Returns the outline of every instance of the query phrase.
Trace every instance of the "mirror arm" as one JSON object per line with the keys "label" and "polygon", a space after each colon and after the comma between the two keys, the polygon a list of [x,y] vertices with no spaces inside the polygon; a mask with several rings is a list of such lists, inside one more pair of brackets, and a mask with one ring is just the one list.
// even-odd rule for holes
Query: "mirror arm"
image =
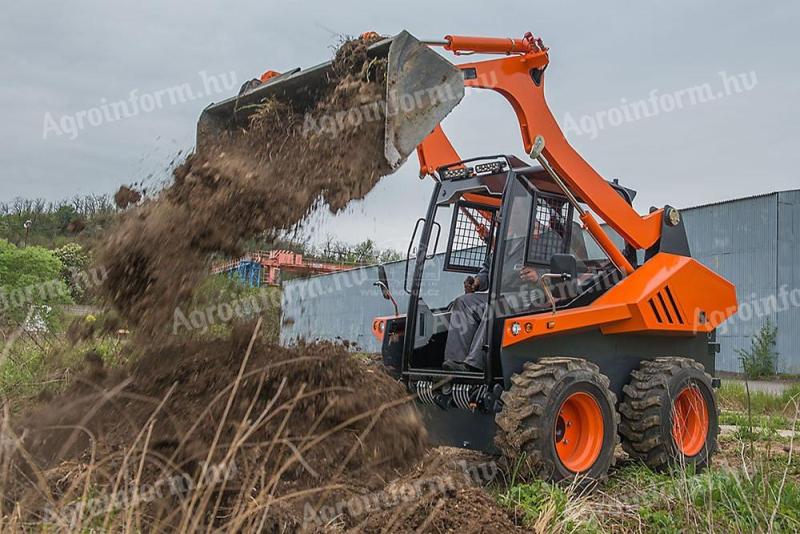
{"label": "mirror arm", "polygon": [[570,274],[564,273],[546,273],[539,276],[539,282],[552,309],[552,313],[556,314],[556,301],[549,286],[549,279],[559,279],[566,282],[572,278]]}
{"label": "mirror arm", "polygon": [[384,296],[389,299],[392,303],[395,311],[395,316],[399,316],[399,308],[397,303],[387,285],[380,281],[378,282],[374,282],[373,285],[382,288],[380,289],[384,292]]}

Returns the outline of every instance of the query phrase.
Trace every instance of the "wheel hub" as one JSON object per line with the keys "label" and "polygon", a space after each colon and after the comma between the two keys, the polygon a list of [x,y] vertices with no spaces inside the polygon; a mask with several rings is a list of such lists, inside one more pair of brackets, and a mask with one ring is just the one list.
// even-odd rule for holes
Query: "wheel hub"
{"label": "wheel hub", "polygon": [[709,419],[708,408],[702,393],[696,385],[690,384],[680,391],[673,404],[673,413],[672,436],[680,452],[689,457],[697,455],[703,448],[708,437]]}
{"label": "wheel hub", "polygon": [[553,435],[557,454],[564,467],[576,473],[583,472],[591,468],[599,456],[603,445],[604,427],[603,415],[599,404],[593,396],[584,392],[577,392],[567,397],[562,404],[556,419]]}

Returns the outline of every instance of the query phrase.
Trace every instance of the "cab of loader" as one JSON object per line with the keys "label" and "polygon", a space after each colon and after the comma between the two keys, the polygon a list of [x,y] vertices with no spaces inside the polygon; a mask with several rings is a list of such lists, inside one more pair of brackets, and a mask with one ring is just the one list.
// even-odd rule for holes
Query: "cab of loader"
{"label": "cab of loader", "polygon": [[[418,220],[407,253],[406,269],[402,287],[409,299],[406,314],[376,318],[372,328],[382,343],[384,363],[395,375],[410,382],[454,376],[462,382],[490,386],[501,381],[504,374],[499,356],[503,322],[510,318],[535,313],[551,313],[558,310],[588,305],[621,279],[619,270],[577,220],[574,207],[541,167],[529,165],[514,156],[490,156],[461,161],[439,169],[426,216]],[[483,335],[484,373],[451,372],[442,369],[447,338],[459,325],[459,316],[451,313],[453,300],[464,292],[462,285],[464,278],[475,275],[488,268],[488,305],[487,327],[475,335]],[[539,274],[535,283],[519,276],[523,269],[534,270]],[[613,186],[629,203],[635,194],[613,182]],[[388,287],[389,282],[384,279],[379,285]]]}

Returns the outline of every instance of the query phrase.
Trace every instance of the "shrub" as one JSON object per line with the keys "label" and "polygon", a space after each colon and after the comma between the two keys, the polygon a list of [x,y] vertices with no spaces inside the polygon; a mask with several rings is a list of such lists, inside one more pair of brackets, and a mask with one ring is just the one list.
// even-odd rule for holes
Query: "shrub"
{"label": "shrub", "polygon": [[85,289],[81,284],[76,282],[76,275],[81,272],[87,269],[89,262],[89,257],[81,245],[74,243],[69,243],[59,248],[53,250],[53,254],[60,260],[62,265],[61,274],[62,279],[68,286],[73,299],[80,302],[83,298],[85,293]]}
{"label": "shrub", "polygon": [[60,304],[73,303],[68,288],[61,278],[62,263],[53,253],[43,248],[35,246],[20,248],[0,239],[0,324],[22,324],[34,317],[43,320],[50,326],[55,322],[57,315],[54,307]]}
{"label": "shrub", "polygon": [[775,350],[777,338],[777,326],[768,318],[759,331],[752,339],[749,349],[737,349],[742,367],[746,376],[750,378],[756,378],[775,375],[777,371],[778,354]]}

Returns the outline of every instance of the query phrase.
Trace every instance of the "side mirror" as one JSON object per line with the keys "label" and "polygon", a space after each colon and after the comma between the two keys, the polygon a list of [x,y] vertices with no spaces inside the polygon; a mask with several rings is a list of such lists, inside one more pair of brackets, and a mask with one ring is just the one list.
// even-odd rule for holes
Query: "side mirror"
{"label": "side mirror", "polygon": [[388,278],[385,269],[384,265],[377,265],[378,273],[378,282],[377,284],[381,289],[383,297],[387,300],[391,300],[392,296],[388,284]]}
{"label": "side mirror", "polygon": [[378,272],[378,281],[373,284],[374,286],[378,286],[381,290],[383,298],[392,302],[396,316],[399,315],[399,311],[397,303],[392,294],[389,288],[388,283],[388,278],[386,274],[385,268],[382,264],[377,266]]}
{"label": "side mirror", "polygon": [[577,260],[575,256],[571,254],[556,254],[551,257],[550,272],[554,275],[561,275],[562,280],[577,280]]}

